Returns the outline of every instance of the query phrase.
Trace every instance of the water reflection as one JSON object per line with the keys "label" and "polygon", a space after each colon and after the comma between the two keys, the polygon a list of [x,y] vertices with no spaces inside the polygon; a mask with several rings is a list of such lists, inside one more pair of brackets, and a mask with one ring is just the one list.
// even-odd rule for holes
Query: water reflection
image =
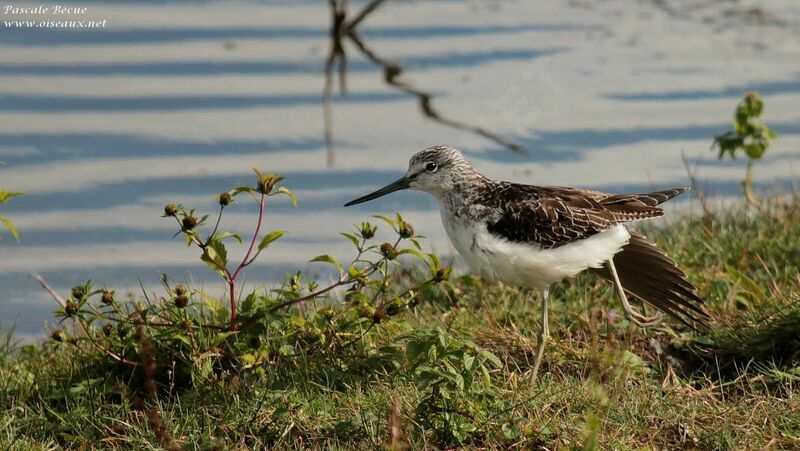
{"label": "water reflection", "polygon": [[[2,214],[16,221],[24,241],[0,243],[0,317],[11,321],[19,312],[21,333],[37,333],[55,306],[28,274],[41,273],[61,292],[88,278],[124,293],[155,289],[160,271],[191,280],[214,294],[220,289],[211,272],[172,235],[173,225],[159,217],[165,202],[181,202],[209,212],[215,208],[213,196],[225,188],[251,182],[250,166],[281,173],[300,199],[296,210],[284,201],[268,205],[267,227],[292,231],[248,277],[248,284],[270,283],[323,251],[346,259],[349,244],[336,235],[376,213],[403,212],[437,253],[451,252],[430,197],[409,191],[344,211],[342,203],[400,176],[411,153],[427,145],[442,143],[459,146],[486,175],[528,183],[571,185],[610,191],[631,192],[689,183],[680,156],[683,149],[696,171],[701,188],[710,195],[737,195],[743,168],[735,162],[720,162],[708,148],[712,135],[729,128],[729,114],[745,89],[756,88],[768,97],[765,121],[781,134],[757,169],[758,189],[789,188],[800,172],[800,92],[795,84],[800,68],[791,39],[776,29],[763,30],[765,42],[784,43],[776,50],[736,49],[736,62],[750,71],[732,70],[723,50],[714,50],[728,40],[703,28],[663,29],[657,17],[641,15],[647,1],[616,11],[615,2],[595,2],[591,11],[573,9],[564,1],[535,2],[351,2],[352,12],[317,1],[249,2],[92,2],[120,20],[100,33],[5,30],[0,35],[0,156],[0,186],[26,191],[26,195],[2,207]],[[232,205],[225,227],[246,234],[251,230],[252,210],[243,205]],[[337,121],[325,140],[322,83],[329,84],[329,117]],[[331,8],[341,11],[336,39],[331,40]],[[181,24],[160,17],[167,6],[182,16]],[[527,155],[508,151],[512,142],[529,150]],[[709,47],[683,46],[683,39]]]}
{"label": "water reflection", "polygon": [[[444,116],[432,106],[432,93],[416,87],[412,84],[399,79],[404,70],[402,66],[382,57],[366,44],[358,30],[360,24],[383,4],[386,0],[373,0],[351,19],[348,19],[348,0],[329,0],[331,15],[330,48],[325,65],[324,105],[325,139],[327,146],[327,167],[334,167],[335,157],[333,130],[333,100],[332,95],[334,80],[334,67],[338,68],[339,90],[343,96],[347,91],[348,58],[345,49],[345,42],[352,42],[361,53],[370,61],[382,68],[385,82],[398,90],[417,97],[421,111],[427,118],[446,126],[471,132],[495,142],[516,153],[524,153],[524,147],[511,139],[482,127],[459,120]],[[445,60],[439,60],[439,64],[453,64]],[[491,58],[497,58],[497,54],[493,52]]]}

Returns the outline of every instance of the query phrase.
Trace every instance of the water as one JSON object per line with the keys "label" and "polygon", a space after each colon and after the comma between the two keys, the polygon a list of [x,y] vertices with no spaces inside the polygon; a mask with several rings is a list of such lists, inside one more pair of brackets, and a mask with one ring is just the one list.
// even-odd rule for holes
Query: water
{"label": "water", "polygon": [[[488,176],[530,183],[568,185],[623,192],[688,184],[680,152],[698,165],[698,178],[708,195],[736,196],[744,162],[719,162],[709,148],[713,135],[729,129],[732,109],[746,90],[757,89],[767,102],[766,122],[781,134],[755,171],[759,189],[790,189],[800,170],[800,47],[797,36],[798,6],[791,0],[769,2],[766,25],[749,24],[747,18],[725,13],[728,3],[709,1],[707,8],[683,8],[680,0],[666,2],[691,13],[678,16],[649,2],[552,2],[388,2],[365,20],[359,31],[365,54],[350,40],[343,41],[347,60],[346,95],[339,93],[339,78],[332,79],[332,151],[326,143],[322,96],[330,17],[326,2],[84,2],[87,20],[108,20],[105,30],[44,30],[3,28],[0,38],[0,158],[0,186],[27,193],[0,209],[19,226],[22,242],[5,239],[0,246],[0,317],[5,325],[15,322],[22,338],[38,335],[56,305],[30,275],[41,274],[61,293],[89,278],[121,293],[157,290],[161,271],[221,295],[222,286],[179,239],[171,239],[176,225],[160,216],[164,203],[177,202],[213,213],[215,193],[254,181],[250,167],[281,173],[300,199],[296,209],[283,199],[269,204],[266,228],[291,230],[247,276],[248,286],[272,282],[320,253],[349,256],[348,243],[336,235],[373,214],[401,211],[437,252],[450,253],[433,201],[419,193],[399,193],[347,210],[341,204],[399,177],[413,152],[439,142],[459,147]],[[252,230],[254,205],[236,201],[223,226],[246,235]],[[403,73],[388,85],[377,62],[402,65]],[[428,95],[438,122],[422,114],[419,97]],[[518,143],[527,153],[513,153],[504,143]],[[354,14],[363,2],[350,5]]]}

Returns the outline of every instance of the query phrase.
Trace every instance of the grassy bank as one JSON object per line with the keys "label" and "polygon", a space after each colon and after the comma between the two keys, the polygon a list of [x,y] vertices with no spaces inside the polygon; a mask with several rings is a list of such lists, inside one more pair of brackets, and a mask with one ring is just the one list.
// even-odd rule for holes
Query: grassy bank
{"label": "grassy bank", "polygon": [[[138,345],[130,357],[146,364],[129,372],[71,329],[40,346],[15,346],[10,336],[0,351],[0,448],[37,449],[49,447],[207,449],[289,448],[464,447],[509,448],[644,448],[751,449],[800,447],[800,230],[800,202],[775,201],[757,210],[743,207],[713,218],[676,218],[667,228],[644,230],[684,268],[706,302],[714,328],[699,334],[669,319],[660,327],[643,331],[629,326],[620,313],[611,285],[586,274],[554,288],[550,342],[540,376],[534,383],[527,378],[535,347],[539,302],[524,292],[466,276],[453,280],[450,288],[420,287],[407,305],[379,303],[359,333],[342,332],[336,345],[322,339],[327,319],[338,318],[329,305],[294,304],[284,309],[293,316],[267,319],[264,335],[268,335],[276,321],[293,321],[299,340],[286,344],[278,337],[256,337],[267,351],[239,354],[235,365],[216,364],[203,370],[203,357],[186,350],[187,359],[196,359],[186,374],[164,355],[170,337],[150,336],[151,345]],[[223,357],[237,349],[240,333],[226,333],[212,349]],[[409,287],[417,272],[396,271],[391,283]],[[102,323],[89,326],[99,340],[117,339],[102,336]],[[190,340],[202,340],[189,317]]]}

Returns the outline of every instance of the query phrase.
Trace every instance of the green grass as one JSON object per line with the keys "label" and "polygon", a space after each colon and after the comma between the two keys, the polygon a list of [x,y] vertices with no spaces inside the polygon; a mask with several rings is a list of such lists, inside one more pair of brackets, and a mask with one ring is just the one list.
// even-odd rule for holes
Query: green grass
{"label": "green grass", "polygon": [[277,354],[245,372],[216,367],[201,383],[184,384],[171,375],[168,362],[158,361],[157,397],[146,396],[147,375],[123,371],[85,341],[16,346],[9,337],[0,355],[0,449],[82,448],[173,449],[335,448],[339,449],[484,447],[488,448],[751,449],[800,447],[800,200],[774,201],[758,210],[743,207],[713,218],[677,218],[664,228],[644,230],[681,265],[698,287],[713,321],[713,330],[698,335],[670,320],[662,327],[642,331],[623,321],[611,285],[586,274],[554,288],[551,335],[540,377],[532,383],[528,376],[534,352],[538,317],[538,299],[518,290],[464,276],[454,280],[452,290],[425,290],[417,305],[375,325],[363,338],[344,350],[317,353]]}

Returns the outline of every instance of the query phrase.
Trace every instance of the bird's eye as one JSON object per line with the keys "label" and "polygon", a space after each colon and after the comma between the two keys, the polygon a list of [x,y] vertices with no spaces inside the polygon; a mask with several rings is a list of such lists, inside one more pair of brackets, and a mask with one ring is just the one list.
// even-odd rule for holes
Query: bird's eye
{"label": "bird's eye", "polygon": [[436,163],[432,162],[428,162],[425,167],[426,171],[430,172],[434,172],[436,171],[438,167]]}

